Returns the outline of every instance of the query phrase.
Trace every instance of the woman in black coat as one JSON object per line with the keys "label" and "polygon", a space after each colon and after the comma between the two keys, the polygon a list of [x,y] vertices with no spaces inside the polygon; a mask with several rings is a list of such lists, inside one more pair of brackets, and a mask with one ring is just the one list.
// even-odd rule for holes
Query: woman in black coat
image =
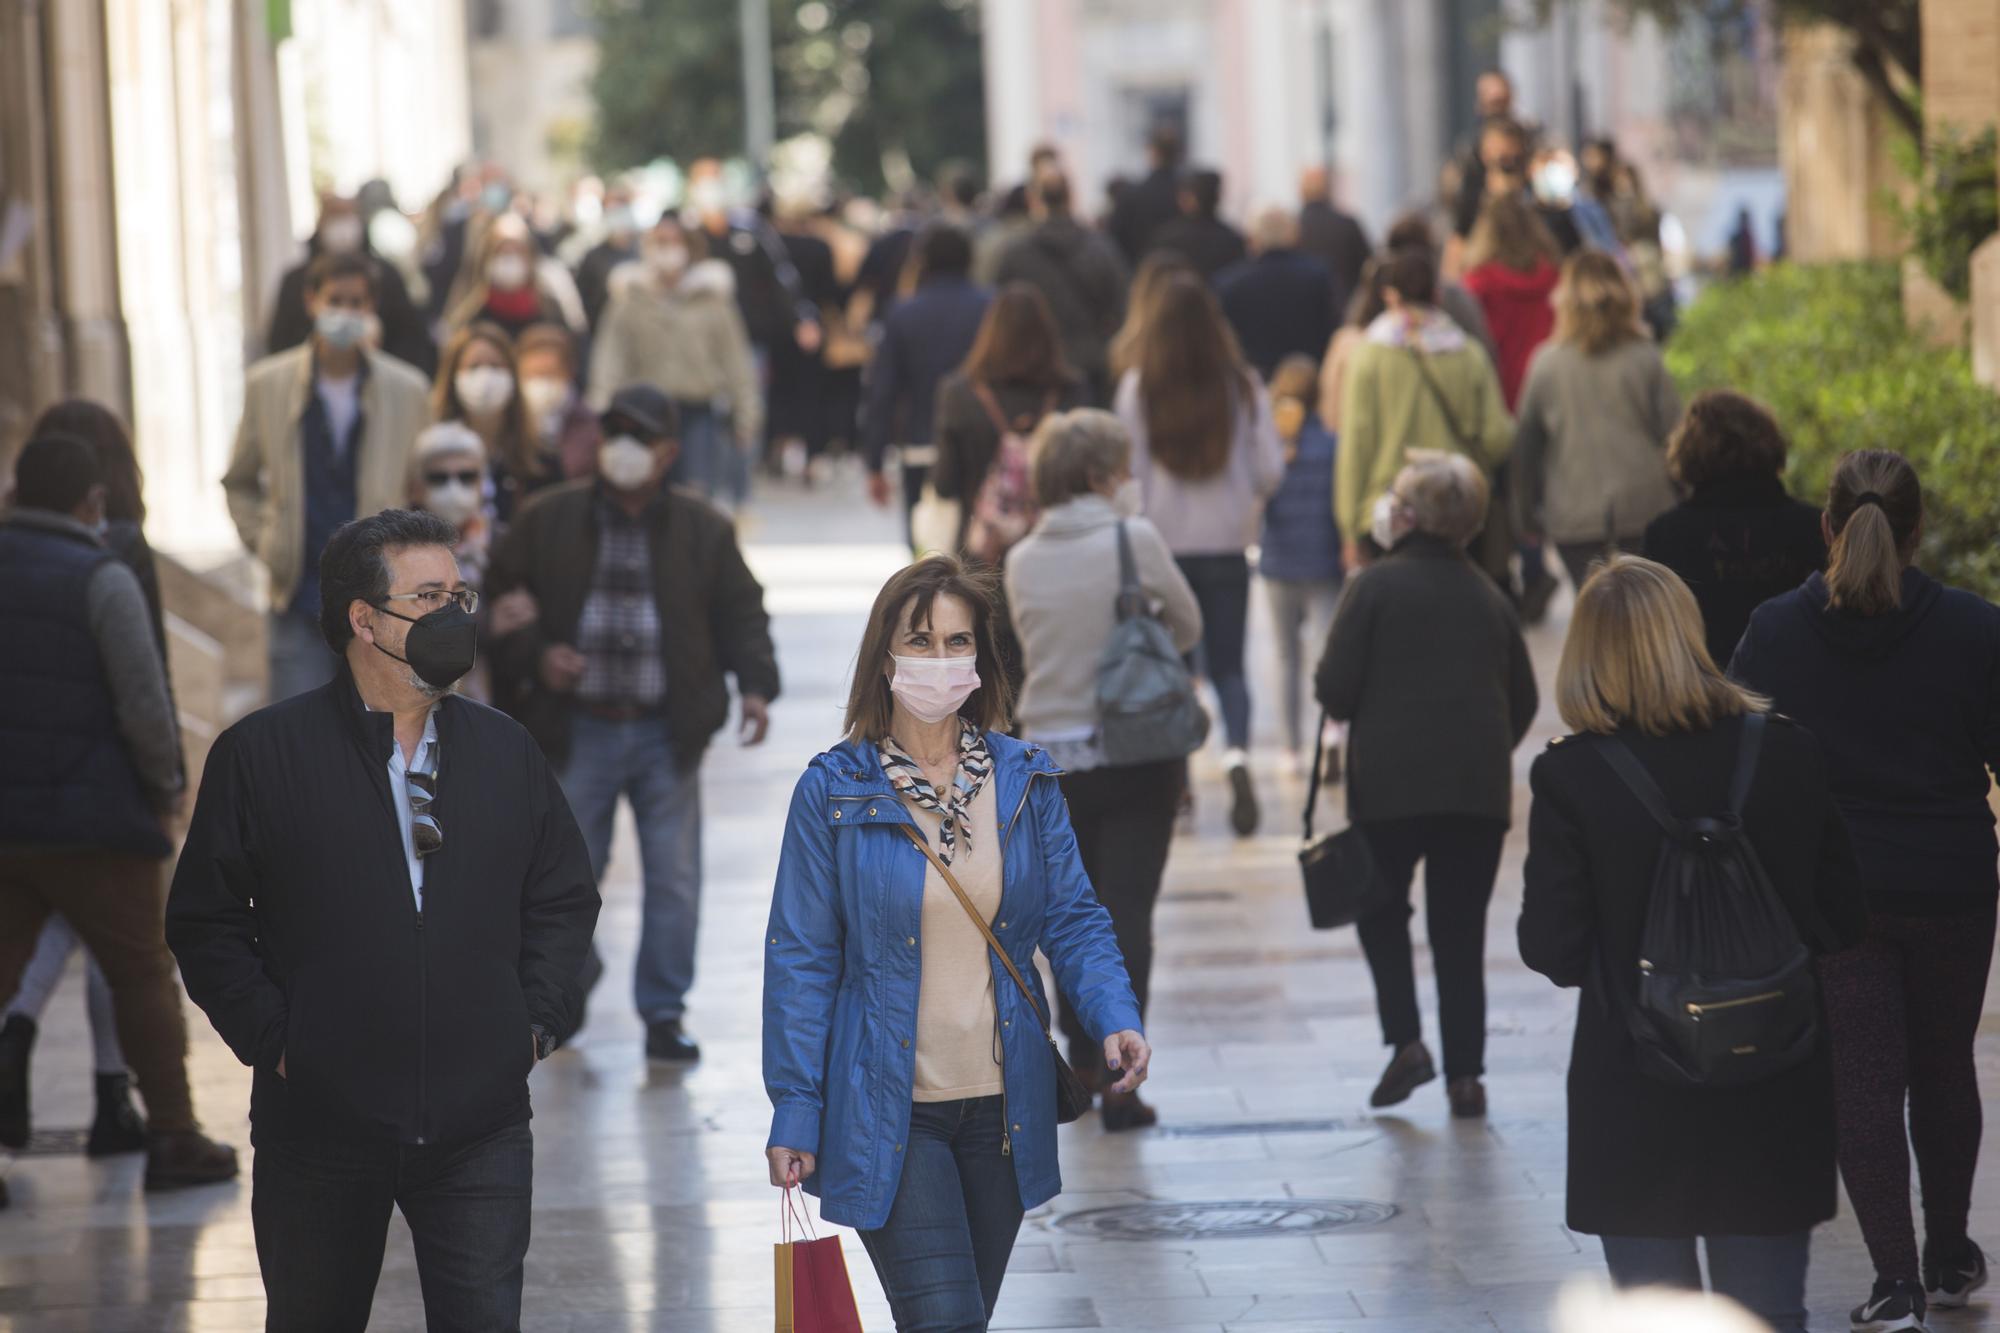
{"label": "woman in black coat", "polygon": [[1466,555],[1466,544],[1484,525],[1489,491],[1481,470],[1461,455],[1416,450],[1378,507],[1374,538],[1388,553],[1349,578],[1315,676],[1316,697],[1331,718],[1349,723],[1349,819],[1363,829],[1391,899],[1358,922],[1359,937],[1373,977],[1385,1044],[1395,1052],[1370,1100],[1378,1108],[1399,1104],[1437,1075],[1422,1039],[1409,934],[1409,894],[1416,864],[1424,861],[1427,926],[1436,974],[1447,1096],[1455,1117],[1484,1116],[1483,1057],[1486,1032],[1484,961],[1486,915],[1512,810],[1512,752],[1526,733],[1539,705],[1532,667],[1513,611],[1501,592]]}
{"label": "woman in black coat", "polygon": [[1667,463],[1674,480],[1692,492],[1684,502],[1653,520],[1644,534],[1643,555],[1672,569],[1690,588],[1703,615],[1709,652],[1716,665],[1727,665],[1754,610],[1765,601],[1795,588],[1810,574],[1826,567],[1826,549],[1817,508],[1790,497],[1782,481],[1788,445],[1772,414],[1751,399],[1730,391],[1708,391],[1692,400],[1668,445]]}
{"label": "woman in black coat", "polygon": [[[1633,1001],[1652,883],[1664,833],[1606,760],[1607,737],[1623,743],[1652,776],[1679,818],[1725,811],[1745,716],[1768,705],[1724,678],[1702,648],[1699,611],[1681,580],[1655,562],[1619,556],[1586,583],[1578,597],[1555,689],[1562,717],[1578,734],[1557,740],[1532,766],[1529,842],[1519,940],[1523,961],[1561,986],[1583,988],[1569,1072],[1568,1226],[1602,1238],[1611,1275],[1621,1285],[1703,1286],[1696,1239],[1706,1240],[1711,1287],[1741,1301],[1783,1333],[1803,1330],[1805,1277],[1812,1227],[1836,1214],[1832,1063],[1825,1034],[1810,1059],[1761,1082],[1723,1088],[1670,1084],[1641,1071],[1624,1017]],[[1853,860],[1817,742],[1803,728],[1772,717],[1741,813],[1749,841],[1802,939],[1817,951],[1845,948],[1859,938],[1866,920]],[[1628,987],[1616,1001],[1605,988]]]}

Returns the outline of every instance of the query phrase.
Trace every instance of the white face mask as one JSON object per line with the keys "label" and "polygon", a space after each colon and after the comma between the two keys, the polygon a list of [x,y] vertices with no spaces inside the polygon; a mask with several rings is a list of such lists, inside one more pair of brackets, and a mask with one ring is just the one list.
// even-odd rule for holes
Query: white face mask
{"label": "white face mask", "polygon": [[457,528],[461,528],[480,511],[482,500],[478,488],[455,480],[427,488],[424,508]]}
{"label": "white face mask", "polygon": [[529,280],[531,269],[527,258],[519,254],[509,252],[494,256],[487,267],[487,277],[491,286],[506,290],[514,290],[524,286]]}
{"label": "white face mask", "polygon": [[980,685],[976,655],[949,658],[891,656],[895,669],[890,683],[893,696],[911,715],[928,724],[934,724],[952,716]]}
{"label": "white face mask", "polygon": [[315,333],[324,344],[338,350],[345,350],[362,344],[369,336],[372,316],[360,311],[330,307],[320,310],[315,319]]}
{"label": "white face mask", "polygon": [[364,234],[364,224],[358,215],[344,214],[324,220],[319,230],[319,239],[322,249],[330,253],[352,253],[360,248]]}
{"label": "white face mask", "polygon": [[564,406],[568,400],[570,389],[569,383],[561,378],[541,376],[522,379],[520,389],[524,402],[531,416],[537,421],[543,420]]}
{"label": "white face mask", "polygon": [[460,369],[454,378],[454,386],[459,400],[469,413],[476,416],[486,416],[502,411],[514,393],[514,376],[502,366],[480,366]]}
{"label": "white face mask", "polygon": [[1135,477],[1129,477],[1121,483],[1112,496],[1111,501],[1115,511],[1122,520],[1139,516],[1143,512],[1144,502],[1143,490]]}
{"label": "white face mask", "polygon": [[1370,534],[1378,546],[1385,552],[1391,550],[1399,539],[1407,533],[1407,528],[1402,522],[1403,510],[1393,493],[1384,492],[1375,502],[1372,512]]}
{"label": "white face mask", "polygon": [[653,451],[636,438],[629,435],[620,435],[607,441],[600,447],[598,455],[598,471],[605,481],[617,490],[632,491],[644,486],[653,478],[655,463]]}
{"label": "white face mask", "polygon": [[668,278],[676,277],[687,268],[690,256],[686,245],[668,244],[650,247],[646,250],[646,261],[655,273]]}

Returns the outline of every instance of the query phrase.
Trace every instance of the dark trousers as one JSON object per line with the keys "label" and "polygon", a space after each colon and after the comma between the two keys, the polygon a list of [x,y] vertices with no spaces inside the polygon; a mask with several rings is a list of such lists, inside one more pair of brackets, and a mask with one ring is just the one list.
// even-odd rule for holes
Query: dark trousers
{"label": "dark trousers", "polygon": [[1504,820],[1467,815],[1439,814],[1365,823],[1369,844],[1392,901],[1360,921],[1357,932],[1374,981],[1385,1044],[1397,1048],[1422,1039],[1416,992],[1408,921],[1414,913],[1409,898],[1417,862],[1424,862],[1427,925],[1437,984],[1444,1068],[1447,1079],[1482,1075],[1486,1012],[1483,970],[1486,915],[1507,830]]}
{"label": "dark trousers", "polygon": [[1247,749],[1250,737],[1251,706],[1244,666],[1244,656],[1249,594],[1249,566],[1244,554],[1178,555],[1176,562],[1194,592],[1203,620],[1203,635],[1192,661],[1194,669],[1207,678],[1218,694],[1227,746]]}
{"label": "dark trousers", "polygon": [[986,1333],[1023,1215],[1013,1160],[1001,1152],[1004,1115],[1003,1098],[990,1097],[914,1105],[897,1190],[886,1225],[860,1234],[891,1307],[898,1333]]}
{"label": "dark trousers", "polygon": [[519,1328],[524,1263],[530,1232],[533,1143],[528,1123],[523,1122],[470,1141],[444,1145],[410,1146],[313,1141],[259,1144],[254,1157],[252,1215],[257,1252],[267,1295],[267,1329],[274,1333],[357,1333],[367,1327],[392,1209],[400,1208],[411,1230],[429,1333],[492,1333]]}
{"label": "dark trousers", "polygon": [[[1711,1236],[1698,1239],[1708,1254],[1708,1290],[1734,1299],[1771,1326],[1774,1333],[1806,1333],[1805,1287],[1812,1233],[1804,1231],[1776,1236]],[[1601,1237],[1611,1278],[1620,1289],[1659,1286],[1698,1292],[1705,1290],[1696,1238],[1613,1237]]]}
{"label": "dark trousers", "polygon": [[[1188,781],[1186,760],[1169,761],[1105,767],[1064,774],[1059,781],[1068,806],[1083,865],[1099,901],[1108,912],[1143,1017],[1146,1011],[1153,946],[1153,912],[1160,890],[1181,795]],[[1103,1049],[1066,1004],[1061,1011],[1061,1024],[1068,1041],[1071,1063],[1083,1069],[1103,1069]]]}
{"label": "dark trousers", "polygon": [[1995,907],[1991,902],[1975,914],[1932,917],[1871,916],[1868,932],[1857,948],[1822,958],[1820,966],[1835,1064],[1835,1106],[1841,1174],[1879,1278],[1917,1280],[1919,1258],[1910,1203],[1910,1151],[1915,1148],[1928,1249],[1951,1256],[1966,1240],[1971,1193],[1984,1125],[1974,1053],[1994,943]]}
{"label": "dark trousers", "polygon": [[1635,537],[1610,541],[1599,540],[1571,543],[1557,543],[1557,550],[1574,589],[1580,589],[1594,568],[1613,554],[1641,554],[1642,538]]}
{"label": "dark trousers", "polygon": [[175,961],[165,942],[163,927],[167,885],[160,860],[111,853],[79,852],[0,854],[0,995],[14,995],[46,921],[52,913],[65,918],[101,968],[110,987],[118,1038],[143,1096],[151,1130],[162,1135],[196,1128],[185,1067],[186,1033]]}

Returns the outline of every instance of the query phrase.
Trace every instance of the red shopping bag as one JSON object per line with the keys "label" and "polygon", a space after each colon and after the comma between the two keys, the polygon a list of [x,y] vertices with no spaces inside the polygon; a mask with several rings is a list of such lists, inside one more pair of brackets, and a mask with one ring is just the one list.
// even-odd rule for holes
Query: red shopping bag
{"label": "red shopping bag", "polygon": [[[814,1238],[809,1216],[800,1212],[793,1200],[791,1184],[786,1185],[781,1210],[782,1242],[774,1246],[776,1308],[775,1333],[863,1333],[838,1236]],[[792,1221],[797,1218],[805,1239],[792,1239]]]}

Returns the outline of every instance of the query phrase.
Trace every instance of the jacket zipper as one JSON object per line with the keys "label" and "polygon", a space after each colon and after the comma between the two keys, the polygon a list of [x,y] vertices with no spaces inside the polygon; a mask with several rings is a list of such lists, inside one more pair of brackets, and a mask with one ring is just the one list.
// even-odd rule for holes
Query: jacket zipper
{"label": "jacket zipper", "polygon": [[1774,991],[1752,996],[1707,1004],[1687,1003],[1686,1008],[1688,1013],[1697,1018],[1706,1013],[1733,1009],[1782,999],[1785,993],[1781,991]]}

